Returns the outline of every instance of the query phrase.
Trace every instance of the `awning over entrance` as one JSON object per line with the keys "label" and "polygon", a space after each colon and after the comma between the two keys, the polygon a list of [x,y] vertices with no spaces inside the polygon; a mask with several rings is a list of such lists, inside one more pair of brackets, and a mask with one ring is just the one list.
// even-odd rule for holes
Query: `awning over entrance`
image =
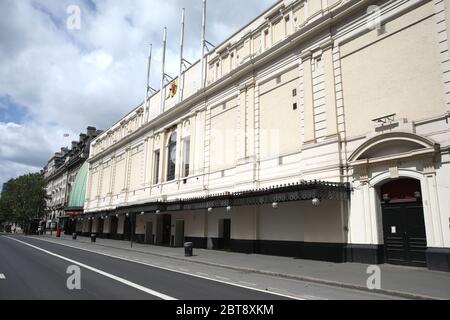
{"label": "awning over entrance", "polygon": [[311,200],[316,198],[322,200],[345,200],[349,199],[350,191],[350,184],[346,183],[338,183],[318,181],[302,181],[297,183],[282,185],[278,185],[268,188],[250,190],[233,193],[214,194],[197,198],[182,199],[173,201],[165,201],[151,202],[144,204],[120,207],[115,211],[120,214],[127,213],[183,211],[190,210],[198,210],[212,208],[223,208],[231,206],[259,205],[294,201]]}
{"label": "awning over entrance", "polygon": [[65,214],[69,216],[75,216],[79,215],[83,213],[85,199],[86,187],[88,171],[88,164],[86,161],[79,170],[77,174],[69,196],[68,206],[65,209]]}

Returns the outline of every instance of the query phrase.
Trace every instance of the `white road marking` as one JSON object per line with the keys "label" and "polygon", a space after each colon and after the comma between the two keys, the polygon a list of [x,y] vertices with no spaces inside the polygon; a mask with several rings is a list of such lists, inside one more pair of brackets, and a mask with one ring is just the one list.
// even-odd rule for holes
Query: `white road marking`
{"label": "white road marking", "polygon": [[38,247],[17,239],[5,236],[9,239],[15,241],[33,248],[58,258],[79,266],[92,271],[109,278],[139,290],[147,293],[153,296],[155,296],[164,300],[177,300],[177,299],[153,290],[119,277],[87,265],[71,259],[65,257],[54,253],[44,249]]}
{"label": "white road marking", "polygon": [[305,299],[306,300],[329,300],[324,298],[308,295],[302,295],[301,297]]}
{"label": "white road marking", "polygon": [[241,283],[245,285],[256,286],[258,285],[254,283],[251,283],[243,281],[238,281]]}
{"label": "white road marking", "polygon": [[179,270],[186,272],[189,272],[191,270],[183,268],[179,268]]}
{"label": "white road marking", "polygon": [[283,289],[275,288],[271,287],[267,287],[267,290],[270,291],[275,291],[288,292],[287,290]]}
{"label": "white road marking", "polygon": [[6,276],[2,273],[0,273],[0,280],[5,280],[6,278]]}
{"label": "white road marking", "polygon": [[[174,270],[159,266],[159,263],[153,263],[153,264],[142,262],[136,262],[132,261],[135,263],[140,264],[159,269],[182,274],[189,276],[203,279],[225,284],[247,289],[260,292],[267,294],[270,294],[296,300],[306,300],[296,296],[289,295],[273,292],[269,292],[265,290],[251,287],[231,282],[223,281],[218,279],[210,278],[208,274],[196,272],[196,274],[184,272],[178,270]],[[122,257],[87,249],[65,244],[60,243],[55,241],[51,241],[42,239],[32,238],[33,239],[51,243],[76,249],[101,255],[106,256],[117,259],[130,262],[129,260]]]}
{"label": "white road marking", "polygon": [[229,278],[218,276],[215,277],[218,279],[225,280],[229,280]]}

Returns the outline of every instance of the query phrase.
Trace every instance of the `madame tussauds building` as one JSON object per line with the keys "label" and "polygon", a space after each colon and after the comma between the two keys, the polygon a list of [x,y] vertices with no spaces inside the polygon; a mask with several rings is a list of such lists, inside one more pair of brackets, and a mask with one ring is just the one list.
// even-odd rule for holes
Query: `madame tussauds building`
{"label": "madame tussauds building", "polygon": [[426,267],[450,272],[450,65],[448,49],[448,32],[450,1],[342,1],[284,0],[277,3],[206,54],[199,62],[184,68],[180,76],[157,91],[96,139],[91,146],[84,218],[91,220],[90,231],[112,239],[129,239],[148,244],[179,247],[187,241],[194,243],[194,247],[342,262],[386,263]]}

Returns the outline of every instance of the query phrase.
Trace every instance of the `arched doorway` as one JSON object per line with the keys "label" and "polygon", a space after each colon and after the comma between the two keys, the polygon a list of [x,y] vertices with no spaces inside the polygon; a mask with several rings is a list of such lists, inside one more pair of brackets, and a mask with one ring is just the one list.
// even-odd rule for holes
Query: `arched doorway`
{"label": "arched doorway", "polygon": [[427,243],[422,196],[420,181],[412,178],[399,178],[385,183],[379,187],[379,194],[381,202],[385,261],[387,263],[404,265],[425,267],[427,265],[426,258]]}

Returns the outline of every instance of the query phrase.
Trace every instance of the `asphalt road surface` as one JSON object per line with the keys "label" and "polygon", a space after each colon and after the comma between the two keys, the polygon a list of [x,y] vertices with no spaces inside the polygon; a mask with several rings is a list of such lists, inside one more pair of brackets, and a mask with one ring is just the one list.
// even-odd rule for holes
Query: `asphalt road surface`
{"label": "asphalt road surface", "polygon": [[[325,299],[400,299],[391,296],[356,290],[336,287],[243,272],[147,255],[122,249],[92,248],[86,249],[87,244],[76,243],[80,248],[20,235],[0,235],[0,300],[182,300],[250,300],[254,301],[288,299],[310,300]],[[73,284],[73,274],[68,272],[68,268],[78,266],[80,273],[80,289],[70,290],[67,285],[69,278],[69,284]]]}
{"label": "asphalt road surface", "polygon": [[[23,300],[71,300],[84,299],[107,300],[114,299],[153,300],[157,299],[172,300],[267,300],[289,299],[287,297],[254,290],[151,267],[133,262],[118,259],[21,236],[0,236],[0,300],[18,299]],[[68,290],[67,281],[72,274],[67,274],[67,268],[74,265],[81,266],[81,290]]]}

